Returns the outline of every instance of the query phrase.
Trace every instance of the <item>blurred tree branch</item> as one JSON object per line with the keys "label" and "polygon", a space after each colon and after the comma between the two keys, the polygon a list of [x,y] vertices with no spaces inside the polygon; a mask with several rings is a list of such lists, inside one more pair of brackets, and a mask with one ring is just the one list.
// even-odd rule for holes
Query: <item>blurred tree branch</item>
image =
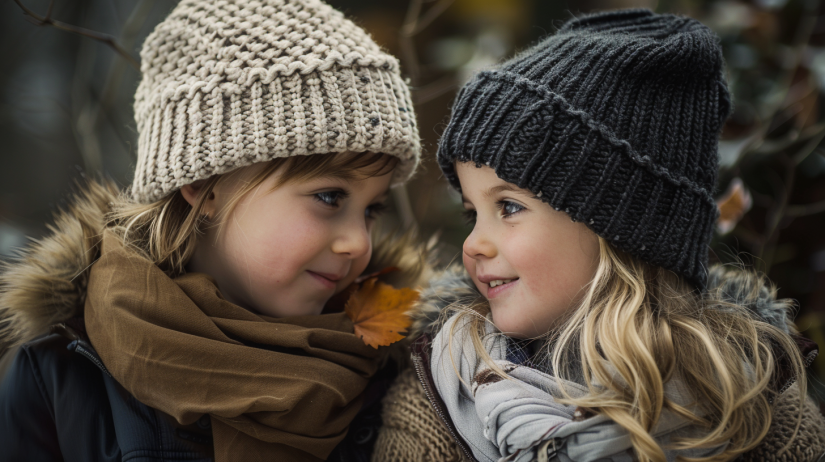
{"label": "blurred tree branch", "polygon": [[799,217],[811,215],[820,213],[825,212],[825,201],[820,201],[812,204],[796,205],[790,206],[787,208],[786,215],[793,217]]}
{"label": "blurred tree branch", "polygon": [[800,166],[810,156],[819,152],[821,143],[825,140],[825,124],[816,109],[819,105],[820,91],[805,56],[810,53],[811,41],[820,20],[819,12],[820,2],[799,2],[800,9],[797,14],[787,54],[790,60],[785,71],[781,73],[767,99],[763,100],[757,117],[760,121],[747,136],[741,138],[744,142],[731,168],[732,173],[737,176],[744,172],[755,172],[754,166],[770,166],[768,170],[750,180],[772,185],[773,192],[761,193],[751,190],[755,202],[764,212],[764,228],[760,230],[739,225],[734,235],[747,241],[753,250],[754,257],[764,265],[763,271],[769,272],[775,261],[781,233],[798,217],[815,214],[825,211],[825,201],[802,205],[790,204],[792,197],[797,197],[796,187]]}
{"label": "blurred tree branch", "polygon": [[[399,41],[403,62],[410,80],[413,103],[417,105],[430,101],[448,92],[457,86],[457,82],[454,76],[450,74],[421,87],[421,65],[418,58],[414,41],[414,37],[429,26],[453,4],[455,0],[440,0],[426,11],[422,17],[421,12],[424,3],[433,0],[411,0],[403,25],[399,33]],[[400,217],[405,228],[418,227],[414,212],[406,186],[400,186],[392,189],[392,194]]]}
{"label": "blurred tree branch", "polygon": [[421,65],[418,58],[414,40],[414,37],[430,25],[453,4],[455,0],[440,0],[426,11],[422,17],[421,12],[424,0],[411,0],[406,17],[399,33],[399,41],[403,60],[407,68],[407,73],[410,77],[414,101],[418,104],[427,102],[456,87],[457,83],[453,76],[448,76],[421,89]]}
{"label": "blurred tree branch", "polygon": [[[774,180],[775,197],[767,200],[767,209],[766,228],[763,234],[756,242],[756,254],[765,264],[765,272],[769,271],[772,265],[775,252],[775,246],[779,237],[781,224],[798,217],[819,213],[825,210],[825,202],[802,205],[790,205],[789,202],[796,178],[797,169],[808,156],[816,152],[825,137],[825,124],[820,123],[805,129],[795,131],[790,138],[779,143],[775,148],[773,155],[779,155],[785,170],[784,178]],[[816,92],[816,88],[809,88],[803,93],[807,95]],[[758,151],[761,146],[757,146],[752,152]],[[812,82],[806,82],[809,86],[813,87]],[[769,181],[775,177],[768,175]],[[765,202],[764,195],[760,201]]]}
{"label": "blurred tree branch", "polygon": [[29,9],[19,0],[14,0],[17,5],[21,8],[29,21],[38,26],[50,26],[63,31],[89,38],[103,43],[110,47],[130,63],[135,69],[140,70],[139,62],[117,43],[112,36],[58,21],[51,18],[51,14],[53,9],[54,1],[52,0],[49,5],[45,16],[41,16]]}
{"label": "blurred tree branch", "polygon": [[[411,4],[411,8],[408,12],[407,21],[402,29],[402,34],[412,37],[422,31],[449,8],[455,0],[441,0],[434,6],[428,9],[424,16],[419,17],[422,4],[422,0],[414,0]],[[408,14],[414,11],[413,15]]]}
{"label": "blurred tree branch", "polygon": [[[780,90],[781,97],[776,98],[772,104],[767,104],[767,109],[761,112],[768,116],[766,121],[760,125],[756,133],[752,135],[750,141],[744,146],[736,163],[744,159],[749,152],[759,150],[772,131],[802,111],[801,105],[797,110],[789,114],[785,111],[798,103],[811,93],[808,91],[800,91],[800,96],[793,99],[788,98],[793,94],[794,78],[800,70],[803,56],[820,17],[816,14],[819,2],[802,2],[804,10],[800,16],[798,25],[795,29],[795,33],[790,46],[792,50],[793,62],[788,71],[779,80],[777,86]],[[792,133],[788,143],[794,143],[803,131],[797,130]]]}
{"label": "blurred tree branch", "polygon": [[[118,135],[113,138],[118,140],[124,151],[134,159],[134,153],[127,141],[132,138],[131,134],[125,132],[126,122],[121,120],[123,112],[116,109],[117,95],[127,66],[124,60],[112,59],[109,63],[107,72],[100,91],[96,92],[89,82],[93,80],[94,64],[97,58],[97,47],[90,42],[83,42],[79,50],[72,91],[73,132],[84,163],[84,171],[95,174],[103,171],[104,155],[101,140],[105,128],[104,121]],[[130,13],[123,26],[118,39],[125,47],[132,48],[156,1],[157,0],[140,0]]]}
{"label": "blurred tree branch", "polygon": [[795,180],[796,172],[796,165],[792,162],[785,158],[783,163],[785,164],[785,174],[777,189],[777,199],[769,210],[766,222],[767,226],[757,251],[756,255],[764,261],[765,267],[764,272],[768,272],[773,263],[773,258],[775,251],[775,245],[779,236],[779,227],[786,215],[788,204]]}

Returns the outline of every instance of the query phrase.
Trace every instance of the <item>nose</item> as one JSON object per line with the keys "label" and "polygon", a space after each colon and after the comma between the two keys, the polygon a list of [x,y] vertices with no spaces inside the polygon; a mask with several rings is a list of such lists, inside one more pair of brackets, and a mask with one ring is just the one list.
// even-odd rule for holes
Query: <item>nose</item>
{"label": "nose", "polygon": [[363,220],[348,220],[350,221],[340,227],[332,245],[332,251],[337,254],[345,255],[353,259],[357,259],[371,252],[371,240],[369,230]]}
{"label": "nose", "polygon": [[475,259],[488,258],[493,258],[496,254],[496,249],[494,244],[490,239],[485,229],[477,224],[465,241],[463,245],[463,252],[467,257]]}

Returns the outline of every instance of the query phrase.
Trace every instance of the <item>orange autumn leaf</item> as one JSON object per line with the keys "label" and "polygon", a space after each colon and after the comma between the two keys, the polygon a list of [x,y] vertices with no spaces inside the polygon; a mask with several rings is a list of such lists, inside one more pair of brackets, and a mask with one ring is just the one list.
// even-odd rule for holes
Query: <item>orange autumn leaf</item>
{"label": "orange autumn leaf", "polygon": [[719,216],[717,226],[720,234],[725,234],[733,230],[738,222],[740,221],[746,212],[750,210],[752,203],[752,198],[741,179],[735,178],[731,183],[725,195],[717,200],[717,204],[719,211]]}
{"label": "orange autumn leaf", "polygon": [[354,324],[354,333],[362,338],[364,343],[376,349],[380,346],[387,346],[404,338],[401,332],[405,332],[412,322],[407,312],[418,298],[418,291],[406,288],[397,289],[387,284],[377,281],[377,278],[369,278],[362,285],[350,298],[345,307],[345,312]]}

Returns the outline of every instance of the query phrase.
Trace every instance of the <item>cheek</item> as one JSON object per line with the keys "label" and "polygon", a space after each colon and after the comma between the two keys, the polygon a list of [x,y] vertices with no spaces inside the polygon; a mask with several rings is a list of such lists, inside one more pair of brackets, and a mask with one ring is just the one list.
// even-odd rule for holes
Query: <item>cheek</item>
{"label": "cheek", "polygon": [[[590,236],[586,229],[582,235],[577,228],[550,235],[531,236],[526,239],[511,239],[515,257],[508,259],[515,266],[520,275],[524,275],[527,288],[551,306],[562,304],[569,305],[580,291],[592,278],[595,270],[594,257],[598,251],[593,249],[589,240]],[[526,244],[538,242],[542,244],[530,246]]]}
{"label": "cheek", "polygon": [[477,280],[476,275],[476,260],[470,257],[466,254],[462,253],[463,264],[466,270],[470,276],[477,289],[478,290],[483,293],[484,289],[481,283]]}
{"label": "cheek", "polygon": [[244,274],[250,280],[256,280],[260,283],[268,284],[289,283],[315,255],[324,242],[324,227],[307,212],[293,209],[287,220],[283,211],[276,208],[254,207],[239,211],[228,225],[226,231],[226,243],[229,251],[227,256],[236,270]]}
{"label": "cheek", "polygon": [[500,250],[510,266],[519,276],[521,286],[516,298],[504,306],[492,305],[494,320],[501,331],[514,333],[519,337],[536,337],[548,331],[556,320],[563,316],[576,302],[583,288],[593,277],[595,270],[594,257],[597,253],[598,240],[594,251],[590,242],[581,242],[578,230],[562,233],[548,234],[539,227],[533,230],[519,229],[519,236],[512,236],[502,240],[503,245]]}

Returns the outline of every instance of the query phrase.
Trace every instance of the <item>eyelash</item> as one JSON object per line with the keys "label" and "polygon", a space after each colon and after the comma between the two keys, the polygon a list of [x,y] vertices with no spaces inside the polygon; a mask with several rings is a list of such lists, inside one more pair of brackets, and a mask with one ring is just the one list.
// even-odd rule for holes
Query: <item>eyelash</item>
{"label": "eyelash", "polygon": [[[497,208],[503,213],[502,218],[508,218],[527,209],[520,204],[505,200],[501,200],[496,203]],[[465,210],[462,214],[465,221],[468,225],[472,225],[476,222],[477,212],[474,210]],[[507,209],[513,206],[518,208],[518,210],[507,212]]]}
{"label": "eyelash", "polygon": [[[314,194],[316,200],[328,206],[335,208],[339,206],[338,202],[350,196],[346,191],[326,191]],[[365,216],[370,219],[374,219],[383,213],[388,209],[388,205],[381,203],[374,204],[370,204],[365,211]]]}
{"label": "eyelash", "polygon": [[[505,200],[503,200],[496,203],[499,210],[503,212],[503,217],[505,218],[510,217],[525,210],[526,208],[520,204]],[[508,207],[513,206],[518,207],[518,210],[507,212]]]}
{"label": "eyelash", "polygon": [[349,194],[343,191],[337,190],[327,191],[317,193],[314,195],[317,200],[322,203],[332,207],[338,207],[339,200],[348,198]]}

